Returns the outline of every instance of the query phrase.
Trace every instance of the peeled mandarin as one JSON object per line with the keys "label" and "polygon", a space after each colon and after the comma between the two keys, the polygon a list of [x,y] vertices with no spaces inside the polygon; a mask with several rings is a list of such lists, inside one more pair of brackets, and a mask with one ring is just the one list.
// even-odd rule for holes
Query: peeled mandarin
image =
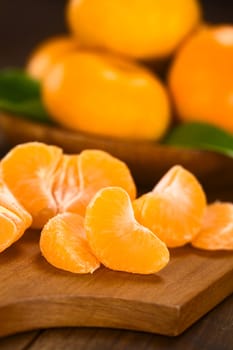
{"label": "peeled mandarin", "polygon": [[206,209],[205,215],[204,215],[201,228],[197,235],[193,238],[192,244],[194,247],[207,250],[233,250],[233,203],[227,202],[216,202],[209,205]]}
{"label": "peeled mandarin", "polygon": [[134,139],[156,140],[162,137],[168,128],[170,121],[170,104],[166,90],[160,81],[150,71],[136,63],[125,60],[106,54],[80,51],[66,56],[57,63],[42,82],[42,95],[45,106],[53,119],[60,124],[70,129],[111,137]]}
{"label": "peeled mandarin", "polygon": [[0,169],[3,179],[19,201],[28,211],[32,215],[33,219],[32,227],[37,228],[42,228],[47,221],[58,213],[69,211],[85,216],[86,207],[91,199],[99,189],[108,186],[120,186],[126,190],[133,200],[136,196],[136,187],[130,171],[125,163],[103,151],[97,150],[85,150],[78,155],[65,155],[59,147],[52,146],[37,142],[29,142],[15,147],[4,157],[0,165]]}
{"label": "peeled mandarin", "polygon": [[84,46],[92,48],[99,48],[118,53],[135,58],[143,58],[143,59],[163,57],[170,55],[178,46],[187,35],[196,27],[200,20],[201,14],[200,4],[197,0],[116,0],[70,0],[68,4],[67,15],[68,24],[72,32]]}
{"label": "peeled mandarin", "polygon": [[108,153],[100,150],[85,150],[80,153],[77,160],[77,164],[79,175],[79,193],[70,201],[66,205],[65,209],[69,211],[78,213],[81,215],[85,215],[86,207],[96,192],[102,188],[110,186],[118,186],[123,188],[129,195],[132,200],[136,198],[136,187],[132,176],[129,169],[125,163],[117,158],[112,156]]}
{"label": "peeled mandarin", "polygon": [[149,274],[157,272],[166,266],[169,260],[169,253],[165,244],[148,229],[139,224],[135,219],[133,210],[130,198],[126,191],[119,187],[108,187],[100,190],[88,205],[85,218],[85,228],[89,244],[93,252],[100,262],[107,267],[114,270],[143,274]]}
{"label": "peeled mandarin", "polygon": [[72,52],[77,50],[79,46],[76,40],[75,40],[70,36],[60,36],[58,37],[50,38],[43,42],[34,50],[29,59],[27,63],[26,70],[30,76],[38,80],[41,80],[47,76],[49,70],[59,59],[67,54],[67,53]]}
{"label": "peeled mandarin", "polygon": [[196,236],[200,229],[206,205],[206,196],[200,184],[193,174],[180,166],[174,166],[168,171],[155,187],[152,191],[135,200],[133,204],[135,215],[139,223],[147,227],[159,237],[169,247],[178,247],[184,245],[189,242]]}
{"label": "peeled mandarin", "polygon": [[213,26],[205,26],[191,36],[184,44],[178,52],[171,66],[169,74],[169,85],[171,93],[177,112],[178,118],[184,122],[196,121],[209,123],[233,133],[233,25],[217,25]]}
{"label": "peeled mandarin", "polygon": [[37,142],[29,142],[15,147],[3,158],[0,164],[0,169],[3,180],[20,203],[33,217],[32,228],[42,228],[49,219],[57,213],[57,205],[52,192],[55,172],[62,157],[62,151],[59,147],[53,146],[49,146],[45,144]]}
{"label": "peeled mandarin", "polygon": [[40,244],[40,248],[43,255],[48,262],[54,266],[60,269],[75,273],[79,273],[81,274],[94,272],[100,265],[99,262],[90,250],[83,225],[83,218],[77,214],[69,213],[64,213],[56,216],[49,220],[47,224],[44,227],[41,233]]}
{"label": "peeled mandarin", "polygon": [[79,155],[69,155],[63,154],[62,158],[54,176],[54,180],[52,193],[57,205],[57,212],[61,213],[68,210],[76,198],[79,197],[80,191],[80,175],[78,161],[79,163]]}
{"label": "peeled mandarin", "polygon": [[84,216],[85,214],[86,207],[92,198],[99,189],[109,186],[119,186],[125,189],[133,200],[136,196],[136,187],[132,176],[126,164],[108,153],[100,150],[84,150],[78,155],[63,155],[55,174],[53,188],[53,195],[57,204],[58,212],[70,211]]}

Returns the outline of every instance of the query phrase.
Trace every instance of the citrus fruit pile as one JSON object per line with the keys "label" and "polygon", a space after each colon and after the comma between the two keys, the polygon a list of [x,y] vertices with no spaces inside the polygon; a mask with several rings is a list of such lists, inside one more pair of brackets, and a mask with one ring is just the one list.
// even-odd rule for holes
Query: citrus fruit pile
{"label": "citrus fruit pile", "polygon": [[76,155],[67,155],[58,147],[36,142],[32,142],[19,145],[12,149],[0,162],[0,218],[1,222],[0,251],[4,251],[20,238],[29,227],[40,229],[40,248],[43,255],[48,262],[58,268],[75,273],[93,273],[101,264],[113,270],[144,274],[156,273],[169,263],[169,248],[179,247],[189,243],[198,248],[213,250],[223,249],[228,250],[233,249],[233,204],[220,202],[207,205],[205,194],[200,184],[193,174],[178,165],[171,168],[156,185],[152,191],[136,198],[136,186],[129,170],[125,163],[105,152],[97,150],[86,150]]}
{"label": "citrus fruit pile", "polygon": [[[51,118],[64,127],[78,131],[119,138],[151,140],[161,140],[175,120],[175,113],[181,122],[197,121],[210,123],[231,133],[233,132],[233,105],[232,100],[233,82],[233,26],[219,25],[207,25],[202,18],[202,10],[198,0],[110,0],[69,0],[66,13],[69,34],[50,39],[35,49],[28,60],[26,69],[30,76],[40,81],[43,102]],[[166,67],[162,75],[160,69]],[[166,79],[160,79],[165,75]]]}

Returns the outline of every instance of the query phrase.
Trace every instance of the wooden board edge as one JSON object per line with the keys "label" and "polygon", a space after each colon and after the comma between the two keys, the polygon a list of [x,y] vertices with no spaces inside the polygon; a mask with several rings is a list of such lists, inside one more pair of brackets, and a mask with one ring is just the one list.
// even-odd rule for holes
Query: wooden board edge
{"label": "wooden board edge", "polygon": [[11,335],[17,333],[38,329],[61,327],[94,327],[115,328],[148,332],[172,336],[176,334],[176,329],[180,312],[178,307],[170,307],[163,305],[149,304],[141,302],[132,302],[127,300],[102,298],[78,297],[73,297],[66,298],[54,297],[33,299],[26,300],[0,307],[0,337]]}
{"label": "wooden board edge", "polygon": [[178,323],[177,327],[176,332],[173,336],[179,335],[192,325],[203,316],[215,307],[225,299],[233,293],[233,269],[228,272],[218,280],[213,283],[206,289],[196,295],[186,303],[180,307],[180,314],[178,318]]}

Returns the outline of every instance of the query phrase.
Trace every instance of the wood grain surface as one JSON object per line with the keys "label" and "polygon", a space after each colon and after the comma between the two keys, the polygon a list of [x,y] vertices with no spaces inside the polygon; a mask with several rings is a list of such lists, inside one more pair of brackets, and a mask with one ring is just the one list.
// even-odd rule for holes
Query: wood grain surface
{"label": "wood grain surface", "polygon": [[233,338],[233,295],[210,312],[181,335],[176,337],[169,337],[141,332],[96,328],[61,328],[35,331],[11,336],[0,339],[0,349],[3,350],[62,350],[110,350],[156,350],[154,349],[164,350],[232,350]]}
{"label": "wood grain surface", "polygon": [[19,242],[0,255],[0,336],[41,328],[68,326],[92,326],[131,329],[170,335],[178,335],[227,296],[233,291],[233,252],[204,252],[188,247],[171,250],[171,261],[167,267],[158,274],[145,276],[111,271],[103,267],[98,270],[92,275],[75,275],[58,270],[48,264],[41,256],[38,245],[39,231],[29,231]]}

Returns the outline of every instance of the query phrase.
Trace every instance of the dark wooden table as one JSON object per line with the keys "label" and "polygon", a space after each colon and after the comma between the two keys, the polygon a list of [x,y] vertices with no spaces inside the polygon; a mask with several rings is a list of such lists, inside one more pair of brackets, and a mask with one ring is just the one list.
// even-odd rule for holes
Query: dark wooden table
{"label": "dark wooden table", "polygon": [[[0,350],[48,350],[77,349],[81,350],[108,349],[116,350],[133,349],[188,350],[233,350],[233,296],[231,296],[199,321],[179,337],[173,338],[151,334],[122,330],[87,328],[73,328],[39,330],[0,339]],[[0,67],[16,65],[23,65],[29,52],[34,45],[47,36],[66,31],[66,27],[63,15],[65,0],[22,0],[18,1],[0,0]],[[232,2],[227,0],[216,1],[202,0],[205,12],[205,20],[217,22],[233,22]],[[233,188],[226,190],[222,190],[218,193],[210,193],[211,199],[224,199],[233,201]]]}

